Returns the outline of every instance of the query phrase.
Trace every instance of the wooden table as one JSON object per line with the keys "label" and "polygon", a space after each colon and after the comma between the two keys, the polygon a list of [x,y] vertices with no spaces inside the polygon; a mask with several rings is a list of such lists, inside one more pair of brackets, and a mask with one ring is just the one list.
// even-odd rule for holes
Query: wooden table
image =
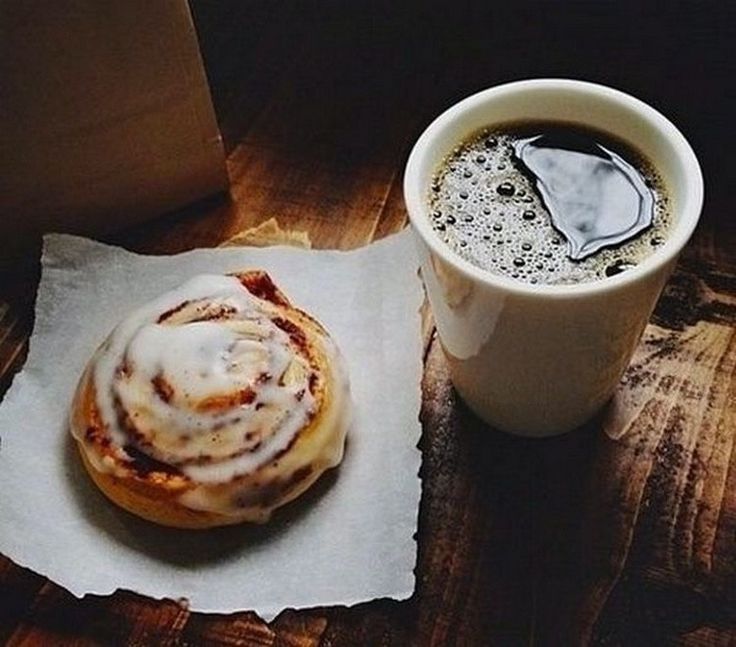
{"label": "wooden table", "polygon": [[[356,248],[402,228],[407,221],[401,194],[402,167],[411,144],[433,115],[468,93],[506,80],[534,76],[568,76],[600,81],[631,92],[663,110],[683,129],[702,159],[708,195],[702,223],[669,284],[610,408],[584,429],[547,441],[522,441],[484,427],[457,401],[431,328],[427,333],[422,415],[423,489],[419,521],[416,593],[407,603],[382,600],[354,606],[284,612],[269,625],[249,611],[225,616],[192,613],[172,602],[159,602],[128,592],[77,599],[51,582],[0,556],[0,641],[10,644],[477,645],[495,644],[726,645],[736,644],[736,378],[736,230],[734,226],[733,67],[729,49],[736,31],[734,9],[702,2],[671,9],[626,4],[512,3],[464,8],[455,3],[422,5],[327,3],[193,2],[218,117],[228,150],[231,197],[209,200],[108,238],[143,253],[161,253],[215,245],[274,216],[283,228],[306,231],[314,247]],[[15,267],[0,277],[0,392],[4,392],[25,356],[38,268]]]}

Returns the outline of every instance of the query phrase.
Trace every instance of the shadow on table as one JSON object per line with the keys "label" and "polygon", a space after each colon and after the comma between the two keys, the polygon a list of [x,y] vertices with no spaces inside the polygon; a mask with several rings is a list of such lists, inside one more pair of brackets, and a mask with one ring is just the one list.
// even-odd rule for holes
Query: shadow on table
{"label": "shadow on table", "polygon": [[[606,410],[583,427],[563,435],[544,439],[515,437],[488,427],[463,404],[450,385],[440,357],[430,357],[424,386],[423,499],[420,515],[418,585],[419,624],[446,625],[446,637],[472,643],[480,634],[499,644],[529,644],[533,636],[544,644],[556,644],[551,633],[562,635],[563,629],[560,614],[570,610],[566,606],[578,603],[579,584],[595,547],[585,546],[591,501],[590,494],[598,453],[604,436],[601,429]],[[568,625],[563,631],[575,633]]]}
{"label": "shadow on table", "polygon": [[202,530],[187,530],[164,527],[141,519],[110,502],[93,483],[84,468],[78,454],[75,442],[70,436],[66,446],[65,461],[70,488],[84,518],[98,530],[112,540],[163,562],[179,566],[198,566],[227,561],[239,552],[246,550],[250,551],[287,533],[334,484],[338,477],[338,470],[332,470],[325,474],[305,493],[299,499],[276,511],[271,521],[267,525],[246,524]]}

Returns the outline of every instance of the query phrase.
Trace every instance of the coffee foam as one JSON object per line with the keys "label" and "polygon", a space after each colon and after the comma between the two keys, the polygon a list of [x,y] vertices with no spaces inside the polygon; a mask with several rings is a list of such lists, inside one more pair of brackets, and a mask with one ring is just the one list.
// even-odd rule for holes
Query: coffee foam
{"label": "coffee foam", "polygon": [[572,260],[567,254],[566,239],[554,227],[549,213],[534,185],[534,180],[520,169],[514,153],[514,143],[529,132],[529,125],[522,128],[514,127],[480,132],[458,147],[443,161],[434,177],[429,196],[430,218],[434,229],[455,253],[481,269],[532,284],[567,284],[599,280],[626,270],[650,255],[665,239],[671,224],[666,195],[660,178],[648,163],[635,153],[628,156],[645,179],[654,196],[654,214],[652,226],[638,236],[615,247],[604,248],[581,260]]}

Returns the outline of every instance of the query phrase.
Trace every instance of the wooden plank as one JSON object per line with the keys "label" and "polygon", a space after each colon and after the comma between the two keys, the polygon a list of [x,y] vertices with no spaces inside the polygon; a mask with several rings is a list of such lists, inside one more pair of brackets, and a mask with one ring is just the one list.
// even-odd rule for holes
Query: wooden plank
{"label": "wooden plank", "polygon": [[[676,274],[654,320],[667,320],[674,329],[650,324],[619,390],[600,423],[599,435],[587,474],[580,481],[589,497],[579,512],[578,531],[570,535],[578,560],[555,585],[569,594],[553,596],[551,589],[541,596],[549,605],[540,611],[541,630],[575,641],[626,644],[636,639],[652,644],[663,644],[703,623],[733,622],[736,563],[732,541],[736,526],[727,527],[736,514],[734,438],[736,403],[736,332],[736,311],[721,307],[731,296],[702,289],[705,282],[688,280],[686,268]],[[691,312],[701,313],[693,322]],[[730,325],[723,321],[729,311]],[[680,307],[684,298],[690,307]]]}
{"label": "wooden plank", "polygon": [[225,645],[235,647],[273,647],[277,635],[255,613],[239,613],[230,615],[210,614],[192,614],[182,632],[180,638],[181,643],[185,645],[201,645],[208,644]]}
{"label": "wooden plank", "polygon": [[27,614],[39,591],[44,584],[45,579],[29,570],[16,565],[9,559],[0,554],[0,644],[5,644],[21,619]]}
{"label": "wooden plank", "polygon": [[425,369],[422,414],[424,432],[421,443],[423,488],[419,522],[419,551],[416,599],[418,604],[417,639],[419,644],[445,645],[457,639],[460,644],[471,644],[481,636],[492,637],[501,644],[529,644],[533,622],[533,594],[531,578],[533,563],[531,487],[532,463],[526,460],[525,443],[487,428],[460,403],[449,381],[446,364],[437,342],[430,346]]}
{"label": "wooden plank", "polygon": [[48,581],[40,589],[25,619],[16,626],[7,644],[16,647],[30,645],[110,645],[119,644],[142,645],[172,645],[178,642],[180,633],[188,615],[186,608],[172,601],[158,601],[122,591],[106,597],[88,595],[79,601],[63,589]]}
{"label": "wooden plank", "polygon": [[409,645],[413,643],[414,607],[411,602],[403,603],[387,600],[376,600],[369,603],[357,605],[351,608],[341,607],[332,608],[324,611],[328,624],[321,636],[319,644],[326,647],[333,646],[361,647],[365,645]]}
{"label": "wooden plank", "polygon": [[271,624],[271,628],[276,632],[276,638],[274,643],[275,647],[317,647],[320,643],[328,623],[326,618],[319,612],[312,613],[304,611],[285,610]]}

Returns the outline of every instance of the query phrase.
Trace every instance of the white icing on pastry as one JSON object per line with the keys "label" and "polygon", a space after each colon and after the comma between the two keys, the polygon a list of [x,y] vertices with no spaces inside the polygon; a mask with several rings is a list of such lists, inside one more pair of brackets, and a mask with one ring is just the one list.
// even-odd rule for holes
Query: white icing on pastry
{"label": "white icing on pastry", "polygon": [[[318,404],[313,393],[314,384],[327,378],[290,334],[291,329],[276,305],[252,295],[235,276],[202,275],[140,308],[118,325],[92,359],[91,372],[101,424],[113,445],[126,457],[136,451],[175,470],[203,487],[191,488],[180,500],[187,507],[236,515],[239,497],[212,487],[255,472],[284,453],[317,412]],[[319,342],[333,370],[335,411],[328,422],[342,427],[333,442],[325,445],[322,468],[340,463],[349,413],[348,382],[341,358],[328,336],[320,331]],[[113,472],[120,466],[90,457],[97,470]],[[74,431],[78,439],[83,430]]]}

